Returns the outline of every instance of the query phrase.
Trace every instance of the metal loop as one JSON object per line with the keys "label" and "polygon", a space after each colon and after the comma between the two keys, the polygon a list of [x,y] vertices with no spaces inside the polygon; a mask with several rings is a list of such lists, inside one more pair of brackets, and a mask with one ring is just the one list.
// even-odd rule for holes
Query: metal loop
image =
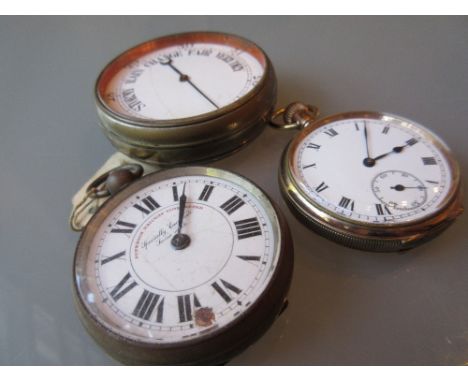
{"label": "metal loop", "polygon": [[[277,110],[271,115],[269,122],[270,124],[273,128],[284,129],[295,129],[300,128],[300,124],[297,122],[293,123],[289,123],[289,124],[284,122],[284,116],[286,109],[287,108],[281,108]],[[282,122],[280,122],[276,120],[281,117]]]}
{"label": "metal loop", "polygon": [[319,114],[319,109],[314,106],[304,104],[300,102],[292,102],[287,107],[278,109],[274,112],[270,118],[269,123],[275,128],[288,129],[301,129],[306,127],[310,123],[316,120]]}
{"label": "metal loop", "polygon": [[[91,182],[86,189],[84,197],[76,205],[73,209],[69,221],[71,229],[75,231],[81,231],[85,225],[90,216],[92,216],[103,202],[101,199],[106,198],[113,195],[136,179],[142,175],[144,170],[142,166],[138,164],[126,164],[112,169],[100,175]],[[87,217],[84,223],[82,219]]]}
{"label": "metal loop", "polygon": [[100,198],[107,197],[114,194],[129,183],[143,174],[143,167],[138,164],[126,164],[110,170],[102,174],[91,182],[87,188],[86,191],[90,198]]}

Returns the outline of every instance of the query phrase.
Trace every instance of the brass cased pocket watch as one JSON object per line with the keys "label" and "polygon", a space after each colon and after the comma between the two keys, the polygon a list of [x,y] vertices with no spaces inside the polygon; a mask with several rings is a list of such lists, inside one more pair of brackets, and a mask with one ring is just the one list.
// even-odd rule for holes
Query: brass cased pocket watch
{"label": "brass cased pocket watch", "polygon": [[167,166],[213,160],[235,151],[254,138],[261,132],[273,109],[276,99],[276,79],[272,64],[263,50],[253,43],[240,37],[223,33],[209,32],[189,32],[158,38],[138,45],[119,55],[104,68],[96,81],[95,96],[98,113],[104,133],[119,151],[133,158],[161,166]]}
{"label": "brass cased pocket watch", "polygon": [[[387,252],[409,249],[429,240],[447,228],[463,210],[459,167],[450,150],[442,140],[422,125],[408,119],[387,113],[365,112],[340,113],[317,120],[317,108],[294,102],[288,108],[279,110],[272,118],[272,122],[278,126],[303,129],[289,144],[283,154],[279,174],[279,182],[282,193],[289,207],[301,220],[320,234],[343,245],[362,250]],[[283,115],[283,123],[277,120]]]}
{"label": "brass cased pocket watch", "polygon": [[291,280],[293,263],[293,247],[286,222],[265,193],[248,180],[231,172],[205,167],[187,167],[161,171],[146,176],[136,181],[108,200],[99,210],[85,228],[76,250],[74,268],[74,289],[78,310],[85,326],[98,343],[113,357],[127,364],[183,365],[192,364],[222,364],[254,342],[266,331],[283,309]]}

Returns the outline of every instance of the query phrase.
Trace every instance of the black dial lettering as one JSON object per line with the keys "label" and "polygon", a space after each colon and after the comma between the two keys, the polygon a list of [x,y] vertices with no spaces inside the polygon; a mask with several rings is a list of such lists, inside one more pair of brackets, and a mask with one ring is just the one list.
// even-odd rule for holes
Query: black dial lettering
{"label": "black dial lettering", "polygon": [[205,186],[202,191],[198,199],[204,201],[208,201],[209,197],[210,197],[212,192],[214,188],[214,186],[210,185],[205,185]]}
{"label": "black dial lettering", "polygon": [[259,223],[257,218],[250,218],[234,222],[238,236],[239,240],[248,238],[256,236],[262,235],[262,231]]}
{"label": "black dial lettering", "polygon": [[157,313],[156,322],[162,322],[162,318],[163,304],[164,299],[160,295],[144,290],[137,303],[132,314],[140,319],[149,320],[156,307],[159,301]]}
{"label": "black dial lettering", "polygon": [[437,163],[435,158],[433,157],[422,157],[423,164],[426,165],[436,165]]}
{"label": "black dial lettering", "polygon": [[243,260],[246,261],[260,261],[261,259],[261,257],[259,256],[237,256],[238,258]]}
{"label": "black dial lettering", "polygon": [[150,196],[148,196],[144,198],[140,201],[146,206],[146,208],[141,205],[137,203],[132,206],[145,214],[149,214],[156,209],[160,207],[160,205]]}
{"label": "black dial lettering", "polygon": [[230,215],[246,203],[238,196],[234,196],[228,200],[220,206],[221,210],[222,208],[226,213]]}
{"label": "black dial lettering", "polygon": [[128,272],[122,279],[113,289],[110,293],[110,296],[115,300],[113,301],[117,301],[136,286],[137,284],[136,282],[132,280],[130,275]]}
{"label": "black dial lettering", "polygon": [[233,292],[238,295],[242,292],[242,290],[224,280],[220,279],[221,286],[217,281],[211,284],[212,286],[215,290],[223,299],[227,304],[233,300],[229,291]]}
{"label": "black dial lettering", "polygon": [[326,185],[323,181],[320,185],[315,188],[315,191],[319,193],[320,192],[328,188],[330,186]]}
{"label": "black dial lettering", "polygon": [[118,220],[115,225],[117,227],[112,228],[111,233],[124,233],[128,234],[132,233],[135,228],[136,228],[136,224],[130,223],[123,221]]}
{"label": "black dial lettering", "polygon": [[354,201],[351,200],[351,199],[344,197],[342,197],[339,203],[339,206],[346,209],[351,209],[349,210],[354,211]]}
{"label": "black dial lettering", "polygon": [[379,204],[375,204],[378,215],[387,215],[385,214],[391,215],[391,213],[387,206],[385,205]]}
{"label": "black dial lettering", "polygon": [[338,134],[338,132],[332,128],[327,129],[329,130],[324,131],[325,134],[331,137],[337,136]]}
{"label": "black dial lettering", "polygon": [[178,201],[179,199],[177,185],[173,184],[175,185],[172,186],[173,196],[174,201]]}
{"label": "black dial lettering", "polygon": [[125,255],[125,251],[123,251],[109,257],[107,257],[102,260],[101,261],[101,265],[103,265],[107,263],[116,259],[120,258]]}
{"label": "black dial lettering", "polygon": [[177,296],[178,303],[179,319],[180,323],[191,321],[193,320],[192,311],[192,304],[191,300],[193,295],[193,306],[197,308],[202,307],[195,293],[194,295],[187,294],[189,295]]}
{"label": "black dial lettering", "polygon": [[310,142],[312,143],[308,143],[306,147],[309,148],[310,148],[314,149],[319,150],[321,146],[317,144]]}

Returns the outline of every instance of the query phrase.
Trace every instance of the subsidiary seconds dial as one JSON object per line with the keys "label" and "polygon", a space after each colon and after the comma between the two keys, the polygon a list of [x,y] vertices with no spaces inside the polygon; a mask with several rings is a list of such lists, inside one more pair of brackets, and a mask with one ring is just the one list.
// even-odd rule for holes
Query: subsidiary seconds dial
{"label": "subsidiary seconds dial", "polygon": [[427,199],[427,188],[422,181],[415,177],[415,176],[404,171],[389,170],[379,174],[372,180],[372,189],[375,195],[382,203],[391,207],[396,210],[412,210],[424,205]]}

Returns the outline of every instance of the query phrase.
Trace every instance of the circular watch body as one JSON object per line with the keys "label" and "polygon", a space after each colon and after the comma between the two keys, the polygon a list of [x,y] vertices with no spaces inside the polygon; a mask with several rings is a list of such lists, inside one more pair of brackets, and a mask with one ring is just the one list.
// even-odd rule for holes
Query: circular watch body
{"label": "circular watch body", "polygon": [[283,307],[292,276],[293,250],[287,225],[268,197],[256,186],[244,178],[224,170],[202,167],[189,167],[168,170],[148,175],[124,189],[106,202],[88,224],[77,246],[74,267],[75,293],[78,310],[87,330],[113,357],[127,364],[222,364],[252,343],[268,329]]}
{"label": "circular watch body", "polygon": [[462,212],[460,177],[459,168],[449,149],[441,139],[420,124],[401,117],[384,113],[368,112],[349,112],[328,117],[310,123],[293,139],[284,152],[279,178],[282,192],[291,209],[303,220],[322,235],[350,247],[373,251],[394,251],[408,249],[430,239],[439,233]]}
{"label": "circular watch body", "polygon": [[168,165],[211,160],[236,150],[256,137],[261,131],[271,112],[276,99],[276,79],[272,65],[266,54],[254,43],[237,36],[213,32],[190,32],[158,38],[138,45],[121,54],[106,66],[96,81],[95,94],[98,115],[106,135],[118,150],[134,158],[159,165]]}

